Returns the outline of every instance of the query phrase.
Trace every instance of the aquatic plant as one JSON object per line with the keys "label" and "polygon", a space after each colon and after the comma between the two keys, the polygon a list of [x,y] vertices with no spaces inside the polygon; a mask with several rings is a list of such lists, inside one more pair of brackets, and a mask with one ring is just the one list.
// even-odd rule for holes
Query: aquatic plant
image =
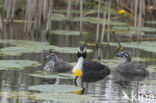
{"label": "aquatic plant", "polygon": [[127,12],[123,9],[121,9],[120,11],[119,9],[119,14],[125,14]]}

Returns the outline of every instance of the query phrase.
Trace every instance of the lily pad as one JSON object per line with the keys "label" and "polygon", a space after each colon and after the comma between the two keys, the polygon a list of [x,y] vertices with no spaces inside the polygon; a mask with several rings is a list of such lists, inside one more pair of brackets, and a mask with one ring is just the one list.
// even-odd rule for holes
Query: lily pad
{"label": "lily pad", "polygon": [[156,21],[146,21],[147,24],[154,24],[152,25],[156,24]]}
{"label": "lily pad", "polygon": [[[1,91],[0,93],[0,97],[6,96],[5,97],[6,98],[12,98],[21,99],[25,99],[29,97],[32,93],[31,92],[21,91],[23,92],[11,91]],[[7,94],[8,95],[6,95],[6,94]]]}
{"label": "lily pad", "polygon": [[45,100],[50,101],[48,100],[54,101],[61,102],[65,103],[63,102],[78,103],[88,103],[90,100],[90,102],[93,101],[91,102],[98,100],[97,98],[85,95],[80,95],[65,93],[34,93],[32,96],[31,94],[32,98],[32,99],[39,100]]}
{"label": "lily pad", "polygon": [[[97,24],[98,18],[96,17],[91,17],[87,16],[89,17],[85,17],[82,19],[84,22],[88,22],[93,24]],[[111,21],[110,20],[110,25],[119,25],[122,26],[127,24],[123,22]],[[99,24],[103,24],[103,18],[100,18],[99,20]],[[80,18],[76,18],[74,19],[72,20],[74,21],[80,21]],[[107,19],[105,24],[108,24]]]}
{"label": "lily pad", "polygon": [[33,85],[35,86],[31,86],[27,89],[29,90],[34,91],[46,92],[47,94],[47,92],[50,93],[50,92],[55,93],[68,93],[76,91],[80,91],[83,89],[80,87],[69,85]]}
{"label": "lily pad", "polygon": [[[61,47],[48,44],[50,43],[44,42],[29,41],[27,40],[0,40],[0,43],[5,43],[13,45],[14,46],[8,47],[7,47],[0,49],[0,54],[5,55],[12,55],[10,56],[20,55],[24,53],[37,53],[41,52],[45,50],[52,50],[53,52],[62,53],[77,53],[77,47]],[[87,49],[88,54],[89,53],[93,51],[91,49]]]}
{"label": "lily pad", "polygon": [[50,79],[53,78],[66,79],[74,79],[74,75],[69,73],[50,73],[42,71],[37,71],[36,73],[30,74],[28,75],[41,78],[46,78]]}
{"label": "lily pad", "polygon": [[4,55],[11,55],[9,56],[22,55],[24,53],[30,53],[35,51],[33,49],[29,49],[21,47],[6,47],[1,49],[0,48],[0,53]]}
{"label": "lily pad", "polygon": [[64,102],[81,103],[85,103],[90,101],[94,101],[98,100],[97,98],[85,95],[79,95],[68,93],[41,93],[29,92],[21,91],[23,92],[11,91],[1,91],[0,93],[0,97],[2,97],[2,99],[5,95],[5,98],[11,98],[9,99],[13,98],[17,100],[20,99],[20,100],[22,99],[26,100],[24,99],[31,99],[36,101],[40,100],[49,101]]}
{"label": "lily pad", "polygon": [[[62,53],[77,53],[78,49],[74,47],[56,47],[52,49],[53,52]],[[86,49],[87,51],[87,53],[89,53],[93,51],[90,49]]]}
{"label": "lily pad", "polygon": [[35,53],[42,52],[44,50],[49,50],[53,47],[55,47],[50,45],[46,42],[37,42],[33,41],[21,40],[0,40],[0,43],[7,43],[13,45],[12,47],[7,47],[0,49],[0,53],[4,55],[12,55],[12,56],[16,55],[20,55],[24,53]]}
{"label": "lily pad", "polygon": [[[55,30],[50,32],[53,34],[60,35],[68,35],[79,36],[80,35],[80,31],[73,31],[61,30]],[[83,34],[89,34],[87,32],[83,32]]]}
{"label": "lily pad", "polygon": [[42,65],[36,61],[26,60],[0,60],[0,70],[21,70],[28,67],[36,67]]}
{"label": "lily pad", "polygon": [[[116,34],[129,37],[133,37],[135,33],[134,31],[130,31],[126,30],[128,31],[118,30],[117,29]],[[141,35],[144,36],[146,34],[143,32],[141,32]]]}
{"label": "lily pad", "polygon": [[[129,29],[131,31],[135,30],[134,29],[134,27],[132,26],[127,27],[125,26],[116,26],[112,28],[115,30],[121,30],[125,31],[123,30],[127,31]],[[144,32],[156,32],[156,29],[151,27],[143,27],[140,29]]]}
{"label": "lily pad", "polygon": [[57,21],[62,21],[66,20],[66,16],[62,14],[53,14],[52,16],[52,20]]}
{"label": "lily pad", "polygon": [[[139,49],[150,52],[156,53],[156,45],[155,47],[156,43],[155,41],[151,42],[149,41],[145,41],[143,42],[137,42],[123,43],[119,43],[123,46],[121,47],[135,48]],[[111,46],[118,46],[118,44],[116,43],[110,43]]]}
{"label": "lily pad", "polygon": [[152,73],[156,73],[156,65],[150,65],[150,67],[149,65],[147,69]]}

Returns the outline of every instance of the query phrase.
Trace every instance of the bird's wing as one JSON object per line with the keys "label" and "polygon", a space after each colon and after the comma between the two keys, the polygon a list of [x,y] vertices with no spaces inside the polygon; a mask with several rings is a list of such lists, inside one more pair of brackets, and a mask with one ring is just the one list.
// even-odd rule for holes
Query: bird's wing
{"label": "bird's wing", "polygon": [[50,60],[48,63],[46,63],[45,67],[42,69],[48,72],[53,71],[54,71],[55,66],[54,65]]}

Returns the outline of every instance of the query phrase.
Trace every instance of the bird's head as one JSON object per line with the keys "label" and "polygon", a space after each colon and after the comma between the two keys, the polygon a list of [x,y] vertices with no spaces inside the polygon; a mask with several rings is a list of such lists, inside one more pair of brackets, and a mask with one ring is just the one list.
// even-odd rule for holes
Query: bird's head
{"label": "bird's head", "polygon": [[123,57],[121,58],[126,58],[127,61],[131,61],[131,53],[128,51],[123,51],[119,53],[118,56]]}
{"label": "bird's head", "polygon": [[80,58],[81,57],[86,58],[87,53],[86,52],[86,44],[79,44],[78,46],[78,50],[77,57]]}
{"label": "bird's head", "polygon": [[46,60],[52,61],[54,64],[55,65],[58,59],[56,55],[57,54],[52,53],[50,54],[47,56],[46,55]]}

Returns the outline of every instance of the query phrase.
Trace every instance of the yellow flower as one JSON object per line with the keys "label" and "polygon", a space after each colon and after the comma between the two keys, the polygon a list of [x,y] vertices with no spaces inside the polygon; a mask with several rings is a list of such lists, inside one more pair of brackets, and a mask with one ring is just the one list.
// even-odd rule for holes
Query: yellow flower
{"label": "yellow flower", "polygon": [[79,69],[75,71],[75,75],[76,77],[80,77],[84,75],[83,74],[82,70]]}
{"label": "yellow flower", "polygon": [[119,12],[119,14],[125,14],[127,12],[123,9],[122,8]]}
{"label": "yellow flower", "polygon": [[79,91],[74,91],[74,94],[78,94],[79,95],[83,93],[83,91],[81,90]]}

